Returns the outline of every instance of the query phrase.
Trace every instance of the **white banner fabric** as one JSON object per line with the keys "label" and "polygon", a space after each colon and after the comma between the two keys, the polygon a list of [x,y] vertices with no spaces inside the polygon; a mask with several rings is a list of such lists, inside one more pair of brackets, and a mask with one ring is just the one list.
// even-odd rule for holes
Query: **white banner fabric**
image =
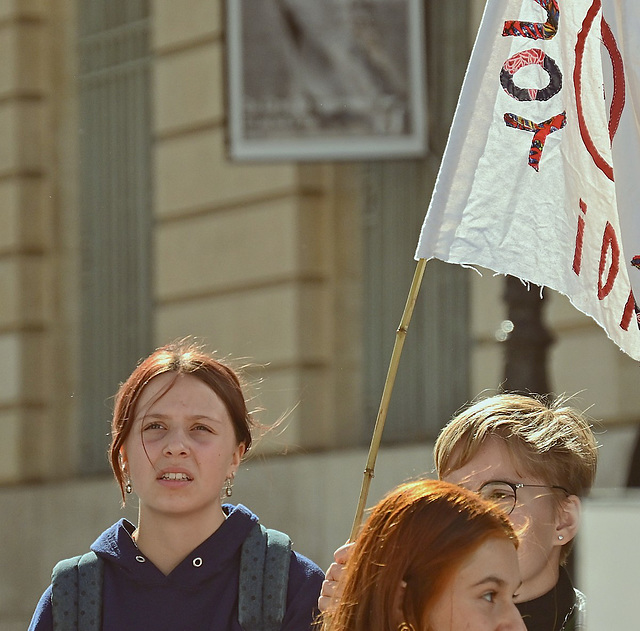
{"label": "white banner fabric", "polygon": [[631,284],[640,297],[640,221],[633,215],[640,191],[640,2],[634,0],[589,0],[488,0],[464,81],[441,167],[419,240],[415,258],[437,258],[450,263],[481,266],[565,293],[577,308],[594,318],[623,351],[640,361],[640,327]]}

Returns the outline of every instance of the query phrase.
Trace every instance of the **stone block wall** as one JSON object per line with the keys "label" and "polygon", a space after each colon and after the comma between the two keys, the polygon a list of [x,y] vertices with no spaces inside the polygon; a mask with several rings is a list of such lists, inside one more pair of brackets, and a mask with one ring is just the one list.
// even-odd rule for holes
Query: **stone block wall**
{"label": "stone block wall", "polygon": [[[158,343],[186,335],[196,335],[212,349],[256,366],[249,377],[261,380],[259,405],[267,410],[261,418],[267,424],[288,413],[285,436],[263,442],[263,448],[280,449],[284,441],[293,446],[318,447],[329,442],[336,398],[335,371],[339,369],[337,358],[347,356],[352,363],[359,338],[338,342],[335,292],[350,282],[344,271],[358,266],[358,235],[343,235],[344,217],[354,212],[354,199],[345,207],[345,194],[335,192],[340,169],[328,164],[304,165],[284,162],[240,163],[229,160],[226,131],[223,3],[186,2],[190,6],[159,0],[152,4],[154,103],[154,211],[156,220],[154,265],[157,306],[155,313],[155,338]],[[343,239],[350,239],[352,258],[347,257],[341,270],[335,259]],[[352,396],[340,399],[352,410],[358,406],[357,389],[351,386]],[[343,378],[355,384],[358,377],[347,375]]]}

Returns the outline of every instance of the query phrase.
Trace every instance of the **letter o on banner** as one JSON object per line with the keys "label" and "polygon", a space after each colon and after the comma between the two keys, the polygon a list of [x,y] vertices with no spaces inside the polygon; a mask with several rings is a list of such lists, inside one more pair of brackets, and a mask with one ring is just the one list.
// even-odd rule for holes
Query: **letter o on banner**
{"label": "letter o on banner", "polygon": [[[503,88],[511,97],[519,101],[547,101],[562,90],[562,73],[554,60],[540,49],[532,48],[515,54],[504,62],[500,75],[500,81]],[[530,65],[539,65],[549,74],[549,82],[547,86],[541,89],[531,88],[527,89],[516,86],[514,80],[514,75],[521,69]]]}
{"label": "letter o on banner", "polygon": [[[599,266],[597,299],[602,300],[610,293],[612,289],[619,270],[620,250],[615,231],[611,224],[607,222],[605,228],[603,238]],[[610,249],[611,255],[611,259],[606,281],[603,285],[603,277],[605,270],[607,253]]]}

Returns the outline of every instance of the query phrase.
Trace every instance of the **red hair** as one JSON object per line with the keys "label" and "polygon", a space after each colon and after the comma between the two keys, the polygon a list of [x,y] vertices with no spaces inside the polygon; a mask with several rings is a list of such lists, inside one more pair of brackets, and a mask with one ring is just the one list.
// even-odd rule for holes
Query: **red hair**
{"label": "red hair", "polygon": [[128,379],[121,385],[116,395],[112,424],[112,439],[110,447],[110,463],[124,499],[125,495],[125,480],[120,464],[120,451],[130,432],[135,417],[136,405],[141,393],[153,378],[165,373],[184,374],[192,375],[212,389],[224,403],[232,422],[237,442],[245,445],[245,452],[249,450],[252,440],[251,429],[255,425],[248,411],[239,376],[232,368],[216,359],[190,340],[181,340],[159,348],[148,357],[140,362]]}
{"label": "red hair", "polygon": [[511,540],[517,548],[517,538],[506,515],[471,492],[456,485],[436,480],[423,480],[400,485],[374,507],[359,536],[347,566],[343,594],[336,608],[324,614],[322,629],[326,631],[389,631],[396,628],[397,622],[394,618],[397,594],[402,581],[406,582],[403,606],[403,620],[419,629],[425,628],[426,618],[431,606],[454,575],[462,562],[491,536]]}

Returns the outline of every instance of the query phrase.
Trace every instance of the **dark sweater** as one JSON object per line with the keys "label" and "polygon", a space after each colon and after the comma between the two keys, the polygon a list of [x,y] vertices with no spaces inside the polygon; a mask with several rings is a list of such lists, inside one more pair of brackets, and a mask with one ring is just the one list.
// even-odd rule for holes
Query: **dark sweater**
{"label": "dark sweater", "polygon": [[[105,561],[103,585],[103,631],[151,630],[156,631],[241,631],[237,613],[240,548],[258,518],[241,504],[235,507],[227,505],[228,518],[215,533],[193,551],[166,577],[148,560],[141,561],[142,555],[130,536],[135,526],[123,519],[104,532],[90,548]],[[309,631],[324,575],[316,564],[292,551],[288,585],[287,608],[281,631]],[[39,601],[28,631],[52,631],[51,586]],[[197,558],[202,559],[202,563],[192,563]]]}
{"label": "dark sweater", "polygon": [[570,579],[564,568],[561,568],[559,578],[554,588],[545,594],[531,601],[516,604],[522,616],[528,631],[560,631],[573,611],[576,599],[576,595]]}

